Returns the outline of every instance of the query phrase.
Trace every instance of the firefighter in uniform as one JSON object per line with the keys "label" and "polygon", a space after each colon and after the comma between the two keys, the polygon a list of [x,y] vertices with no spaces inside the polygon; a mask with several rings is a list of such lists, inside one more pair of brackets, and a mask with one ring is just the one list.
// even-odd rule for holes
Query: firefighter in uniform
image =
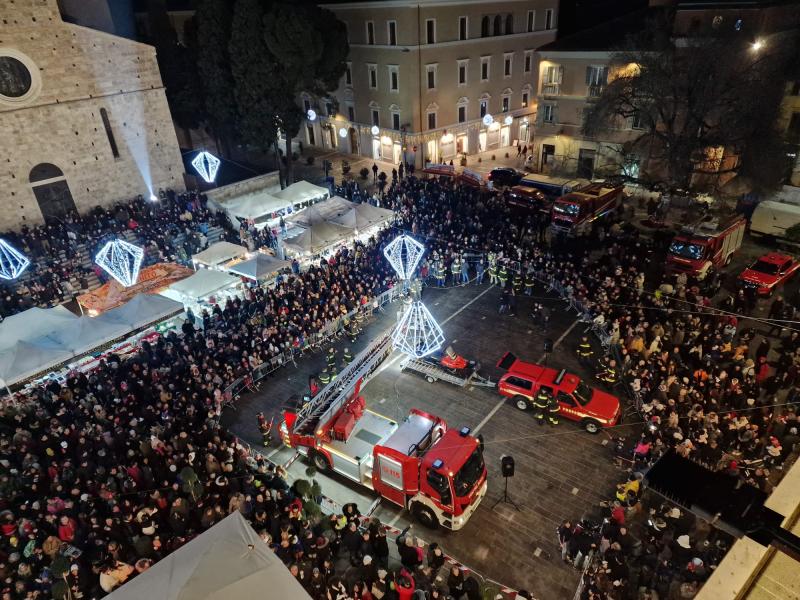
{"label": "firefighter in uniform", "polygon": [[268,447],[271,442],[271,436],[272,424],[271,422],[267,422],[262,412],[257,413],[258,425],[259,430],[262,436],[262,442],[263,446]]}
{"label": "firefighter in uniform", "polygon": [[558,417],[558,413],[560,410],[560,405],[558,401],[555,396],[550,396],[548,405],[547,410],[547,414],[548,422],[551,427],[558,425],[559,421]]}
{"label": "firefighter in uniform", "polygon": [[327,367],[329,371],[335,367],[336,363],[336,351],[332,346],[328,351],[326,358]]}
{"label": "firefighter in uniform", "polygon": [[525,288],[525,295],[532,296],[534,288],[535,281],[532,269],[528,269],[526,273],[524,282]]}
{"label": "firefighter in uniform", "polygon": [[343,362],[345,366],[347,365],[352,361],[353,357],[349,349],[350,348],[345,347],[343,351]]}
{"label": "firefighter in uniform", "polygon": [[489,269],[488,269],[490,281],[490,285],[496,285],[498,282],[496,258],[492,257],[489,263]]}
{"label": "firefighter in uniform", "polygon": [[461,258],[457,255],[453,260],[450,268],[452,276],[452,286],[458,285],[458,283],[461,271]]}
{"label": "firefighter in uniform", "polygon": [[540,426],[544,424],[545,414],[550,404],[551,394],[547,388],[540,388],[533,401],[536,418]]}
{"label": "firefighter in uniform", "polygon": [[590,366],[592,361],[593,353],[592,347],[589,341],[587,336],[582,336],[581,341],[577,348],[577,352],[579,363],[584,366]]}
{"label": "firefighter in uniform", "polygon": [[603,382],[610,387],[614,387],[618,383],[618,378],[616,368],[616,361],[612,359],[608,362],[603,371],[598,374],[598,379]]}
{"label": "firefighter in uniform", "polygon": [[508,272],[504,263],[500,267],[498,274],[499,286],[504,289],[508,280]]}
{"label": "firefighter in uniform", "polygon": [[522,292],[523,281],[521,275],[519,271],[514,273],[512,283],[515,295],[519,296]]}
{"label": "firefighter in uniform", "polygon": [[320,374],[318,378],[318,379],[322,385],[326,385],[331,382],[331,377],[327,367],[323,369],[323,370]]}
{"label": "firefighter in uniform", "polygon": [[437,282],[439,287],[444,287],[446,279],[446,272],[443,260],[439,259],[436,264],[436,276]]}

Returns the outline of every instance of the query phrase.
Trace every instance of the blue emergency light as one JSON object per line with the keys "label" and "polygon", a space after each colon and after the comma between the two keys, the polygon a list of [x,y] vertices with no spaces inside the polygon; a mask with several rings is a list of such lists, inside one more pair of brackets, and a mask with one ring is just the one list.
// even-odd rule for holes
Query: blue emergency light
{"label": "blue emergency light", "polygon": [[459,431],[461,437],[465,437],[469,435],[471,431],[471,427],[465,426],[460,429],[460,433]]}
{"label": "blue emergency light", "polygon": [[439,469],[443,467],[443,462],[441,459],[437,459],[433,462],[432,467],[435,469]]}

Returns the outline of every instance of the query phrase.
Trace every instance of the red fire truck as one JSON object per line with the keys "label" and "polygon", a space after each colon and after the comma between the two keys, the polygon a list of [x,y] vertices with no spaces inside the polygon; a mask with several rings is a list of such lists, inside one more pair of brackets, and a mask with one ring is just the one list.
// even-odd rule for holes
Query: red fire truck
{"label": "red fire truck", "polygon": [[744,217],[739,216],[723,222],[713,220],[704,222],[693,228],[685,229],[675,236],[669,248],[667,256],[667,272],[675,274],[682,272],[701,281],[713,270],[728,264],[732,256],[742,245],[746,224]]}
{"label": "red fire truck", "polygon": [[615,186],[605,183],[593,183],[564,195],[557,199],[553,205],[552,212],[552,228],[554,233],[573,235],[587,235],[591,230],[593,222],[609,214],[621,204],[623,197],[624,187],[620,185]]}
{"label": "red fire truck", "polygon": [[297,412],[286,410],[280,430],[284,443],[306,456],[322,471],[332,471],[373,490],[386,499],[408,510],[424,525],[434,528],[441,526],[455,530],[463,527],[486,494],[487,474],[480,445],[468,428],[449,429],[444,419],[414,408],[402,423],[367,409],[360,393],[362,386],[391,352],[391,336],[387,333],[375,340],[348,365],[339,376]]}
{"label": "red fire truck", "polygon": [[560,407],[560,415],[568,419],[578,421],[589,433],[597,433],[601,427],[611,427],[618,423],[621,411],[619,399],[612,395],[597,389],[588,387],[578,376],[544,366],[519,360],[513,353],[507,352],[496,365],[507,372],[499,381],[497,386],[500,394],[511,398],[520,410],[528,410],[536,396],[543,387],[558,400]]}

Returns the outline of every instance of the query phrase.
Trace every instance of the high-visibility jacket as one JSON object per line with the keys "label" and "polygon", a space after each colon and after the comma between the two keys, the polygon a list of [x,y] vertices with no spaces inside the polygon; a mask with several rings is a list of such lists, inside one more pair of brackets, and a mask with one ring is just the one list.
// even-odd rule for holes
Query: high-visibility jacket
{"label": "high-visibility jacket", "polygon": [[352,362],[353,357],[349,350],[345,349],[343,353],[343,360],[347,362],[348,364],[351,360]]}
{"label": "high-visibility jacket", "polygon": [[543,409],[548,408],[550,402],[551,396],[544,392],[539,392],[535,397],[533,401],[534,406],[539,409]]}
{"label": "high-visibility jacket", "polygon": [[552,414],[560,412],[560,404],[555,397],[551,397],[548,404],[547,408],[548,412]]}
{"label": "high-visibility jacket", "polygon": [[498,277],[502,283],[506,282],[508,278],[508,273],[505,266],[504,266],[500,268]]}
{"label": "high-visibility jacket", "polygon": [[591,357],[593,355],[593,351],[590,342],[582,342],[578,347],[578,353],[580,357],[585,358]]}
{"label": "high-visibility jacket", "polygon": [[535,281],[534,277],[532,273],[527,273],[525,277],[525,286],[526,288],[530,288],[534,287]]}

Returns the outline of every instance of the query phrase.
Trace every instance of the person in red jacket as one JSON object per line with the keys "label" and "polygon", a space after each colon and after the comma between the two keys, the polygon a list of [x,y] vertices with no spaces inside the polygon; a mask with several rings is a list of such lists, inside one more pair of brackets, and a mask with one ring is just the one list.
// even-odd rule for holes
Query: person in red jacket
{"label": "person in red jacket", "polygon": [[75,536],[77,525],[75,520],[65,515],[62,515],[59,521],[58,532],[58,538],[64,542],[71,543]]}
{"label": "person in red jacket", "polygon": [[399,600],[411,600],[414,595],[415,589],[415,582],[413,576],[404,569],[402,569],[395,575],[395,588]]}

